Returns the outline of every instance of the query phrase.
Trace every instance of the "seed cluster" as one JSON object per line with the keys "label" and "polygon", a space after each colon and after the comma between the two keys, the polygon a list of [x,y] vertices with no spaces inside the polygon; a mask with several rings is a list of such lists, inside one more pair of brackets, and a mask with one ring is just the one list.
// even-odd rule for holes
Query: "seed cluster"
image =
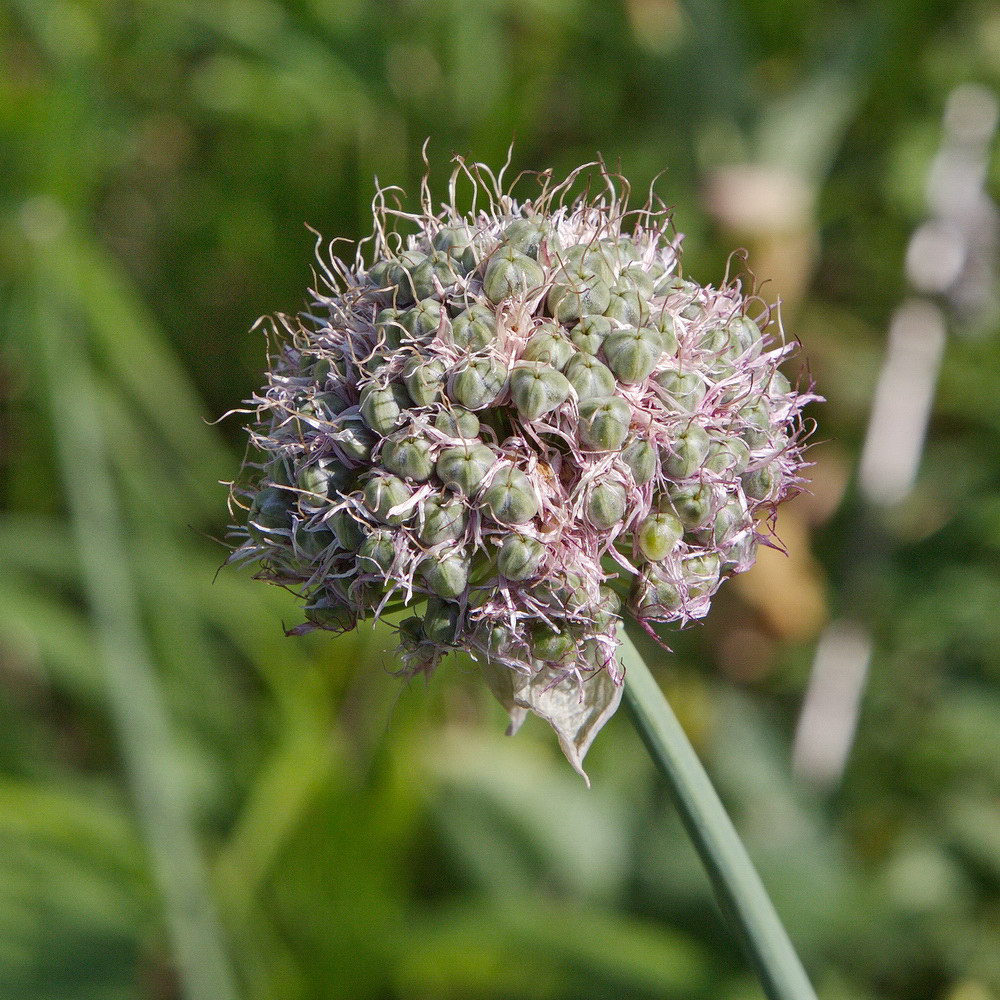
{"label": "seed cluster", "polygon": [[[572,196],[579,171],[557,186],[544,174],[536,198],[517,202],[486,167],[458,162],[450,202],[435,212],[425,192],[420,214],[387,208],[384,191],[375,204],[375,232],[350,264],[320,251],[323,286],[301,317],[277,317],[278,342],[265,388],[252,399],[251,441],[262,457],[233,495],[248,511],[236,557],[260,562],[262,577],[296,589],[305,602],[306,629],[348,630],[362,619],[406,607],[414,610],[398,627],[406,671],[429,671],[447,651],[460,647],[490,666],[491,685],[512,710],[538,709],[541,697],[522,694],[540,676],[550,688],[572,682],[583,700],[617,701],[616,631],[624,612],[645,624],[699,619],[723,578],[750,568],[768,516],[800,480],[802,407],[813,396],[793,389],[778,367],[790,350],[768,335],[769,311],[733,281],[718,289],[685,280],[678,271],[679,237],[670,236],[668,213],[652,204],[633,212],[602,168],[606,189],[598,197]],[[455,179],[467,177],[487,206],[463,215],[455,205]],[[587,694],[594,673],[608,674],[615,683],[597,685]],[[405,239],[391,229],[401,219],[412,231]],[[512,671],[509,685],[497,682],[497,671]]]}

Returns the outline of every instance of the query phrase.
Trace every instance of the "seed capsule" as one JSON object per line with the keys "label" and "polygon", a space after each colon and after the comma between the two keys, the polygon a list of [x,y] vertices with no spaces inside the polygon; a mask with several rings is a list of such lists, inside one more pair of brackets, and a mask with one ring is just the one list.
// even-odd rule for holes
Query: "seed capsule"
{"label": "seed capsule", "polygon": [[258,542],[275,541],[278,533],[291,529],[291,513],[290,508],[294,497],[287,491],[272,487],[268,487],[259,491],[254,498],[248,516],[248,532],[251,538]]}
{"label": "seed capsule", "polygon": [[305,609],[306,618],[312,623],[323,628],[336,631],[349,631],[355,627],[356,621],[354,614],[348,605],[337,599],[327,596],[323,596]]}
{"label": "seed capsule", "polygon": [[335,512],[328,521],[341,547],[348,551],[357,551],[364,542],[366,535],[365,529],[354,513],[346,508]]}
{"label": "seed capsule", "polygon": [[693,372],[682,372],[672,369],[667,369],[655,375],[655,383],[663,390],[665,401],[679,412],[692,413],[698,408],[707,391],[705,383],[699,375]]}
{"label": "seed capsule", "polygon": [[391,509],[404,503],[413,495],[410,487],[400,479],[393,475],[380,474],[373,477],[365,486],[363,492],[365,505],[379,521],[391,525],[399,525],[410,519],[412,512],[390,514]]}
{"label": "seed capsule", "polygon": [[628,327],[610,334],[602,346],[610,368],[621,381],[631,384],[641,382],[650,375],[663,352],[663,345],[657,332],[649,327]]}
{"label": "seed capsule", "polygon": [[347,469],[334,457],[324,457],[313,464],[300,469],[296,478],[297,486],[309,495],[301,498],[311,506],[321,506],[326,500],[335,498],[337,494],[350,488],[355,478],[354,473]]}
{"label": "seed capsule", "polygon": [[739,475],[745,471],[750,459],[749,448],[741,438],[730,437],[712,440],[704,465],[705,468],[720,475]]}
{"label": "seed capsule", "polygon": [[473,235],[471,230],[467,225],[445,226],[435,234],[432,240],[432,247],[448,255],[454,267],[462,274],[466,274],[476,267],[476,259],[473,247]]}
{"label": "seed capsule", "polygon": [[639,618],[669,618],[682,607],[683,601],[679,588],[673,583],[661,577],[653,566],[648,566],[633,584],[629,604]]}
{"label": "seed capsule", "polygon": [[494,403],[503,390],[507,380],[507,370],[501,362],[492,357],[480,357],[471,361],[463,370],[452,376],[450,387],[450,396],[457,402],[469,410],[482,409]]}
{"label": "seed capsule", "polygon": [[434,420],[434,427],[438,430],[450,437],[472,439],[478,436],[480,428],[480,421],[474,413],[459,407],[454,407],[439,411]]}
{"label": "seed capsule", "polygon": [[649,325],[659,334],[663,349],[667,355],[674,356],[678,353],[678,342],[673,315],[665,309],[661,309],[653,318]]}
{"label": "seed capsule", "polygon": [[757,401],[742,408],[739,412],[739,416],[744,424],[741,436],[751,449],[757,449],[765,447],[769,444],[772,431],[771,415],[768,406],[762,401]]}
{"label": "seed capsule", "polygon": [[545,550],[542,544],[535,539],[513,533],[504,540],[497,558],[497,569],[502,576],[513,581],[522,581],[535,575],[544,558]]}
{"label": "seed capsule", "polygon": [[474,351],[483,350],[493,343],[496,337],[496,325],[494,313],[487,307],[480,305],[473,305],[459,314],[452,323],[452,340],[455,345],[463,350]]}
{"label": "seed capsule", "polygon": [[585,267],[581,269],[571,269],[563,274],[562,282],[553,285],[547,294],[546,307],[550,315],[561,323],[573,323],[590,314],[602,314],[609,304],[611,295],[609,285],[596,275],[594,271]]}
{"label": "seed capsule", "polygon": [[587,400],[580,405],[579,436],[584,445],[596,451],[611,451],[620,449],[628,433],[631,411],[627,402],[619,397],[608,397]]}
{"label": "seed capsule", "polygon": [[617,386],[614,376],[609,368],[592,355],[581,352],[572,357],[566,369],[566,376],[570,384],[575,390],[580,401],[609,397],[613,394]]}
{"label": "seed capsule", "polygon": [[561,243],[558,236],[544,220],[538,219],[519,219],[510,223],[504,232],[503,237],[509,246],[521,253],[537,260],[541,245],[544,241],[550,253],[556,252],[561,249]]}
{"label": "seed capsule", "polygon": [[430,298],[439,294],[438,285],[445,292],[454,287],[457,282],[458,278],[451,259],[447,253],[435,249],[412,272],[413,289],[418,300]]}
{"label": "seed capsule", "polygon": [[520,253],[511,247],[504,247],[497,251],[488,263],[483,280],[483,292],[495,305],[510,297],[523,297],[543,284],[546,277],[541,267],[527,255]]}
{"label": "seed capsule", "polygon": [[656,451],[648,441],[640,439],[636,439],[624,447],[621,458],[631,472],[634,482],[639,486],[645,485],[653,479],[656,469]]}
{"label": "seed capsule", "polygon": [[360,412],[365,421],[371,429],[382,435],[388,434],[398,425],[401,416],[411,403],[410,397],[403,385],[395,383],[385,387],[369,385],[362,390],[360,396]]}
{"label": "seed capsule", "polygon": [[425,254],[417,250],[405,250],[397,258],[389,264],[386,273],[389,283],[395,287],[394,295],[395,305],[401,307],[411,305],[416,299],[413,285],[412,274],[423,262],[426,258]]}
{"label": "seed capsule", "polygon": [[450,486],[467,495],[471,494],[479,487],[486,475],[497,460],[495,453],[483,444],[468,443],[452,448],[444,449],[438,459],[435,469],[438,477],[446,486]]}
{"label": "seed capsule", "polygon": [[419,571],[428,588],[439,597],[446,599],[458,597],[468,586],[468,561],[462,553],[455,552],[447,555],[430,555],[420,562]]}
{"label": "seed capsule", "polygon": [[713,503],[713,494],[710,486],[706,484],[696,484],[679,488],[671,492],[670,497],[674,508],[679,518],[687,529],[696,529],[706,522],[711,515]]}
{"label": "seed capsule", "polygon": [[626,503],[626,494],[624,488],[616,483],[598,483],[591,491],[586,504],[586,516],[591,525],[600,530],[607,530],[617,525],[621,525],[625,515]]}
{"label": "seed capsule", "polygon": [[408,433],[386,440],[381,453],[381,463],[386,469],[402,478],[420,482],[427,480],[433,473],[435,465],[431,444],[419,434]]}
{"label": "seed capsule", "polygon": [[654,296],[654,277],[644,270],[641,263],[634,262],[627,265],[622,271],[616,287],[626,291],[635,292],[643,302],[647,302]]}
{"label": "seed capsule", "polygon": [[663,560],[671,553],[683,534],[683,526],[677,517],[668,512],[661,512],[650,516],[643,521],[636,533],[636,542],[641,553],[647,560],[655,562]]}
{"label": "seed capsule", "polygon": [[559,333],[541,332],[534,335],[527,343],[521,357],[525,361],[545,363],[558,370],[563,371],[576,353],[574,345]]}
{"label": "seed capsule", "polygon": [[414,403],[418,406],[429,406],[441,397],[441,388],[445,373],[445,366],[439,359],[424,360],[417,355],[406,362],[403,369],[403,379],[407,390]]}
{"label": "seed capsule", "polygon": [[751,523],[738,500],[731,500],[722,506],[715,516],[712,524],[711,541],[718,545],[726,543],[736,534]]}
{"label": "seed capsule", "polygon": [[392,534],[384,530],[378,530],[366,538],[358,551],[357,564],[360,571],[364,573],[382,575],[387,574],[391,568],[396,554],[396,548]]}
{"label": "seed capsule", "polygon": [[571,386],[566,377],[551,367],[538,362],[522,362],[515,366],[510,379],[511,398],[523,419],[536,420],[545,414],[561,405],[570,396]]}
{"label": "seed capsule", "polygon": [[760,468],[744,474],[741,478],[744,492],[747,496],[755,500],[762,501],[772,498],[777,482],[773,466],[767,465]]}
{"label": "seed capsule", "polygon": [[522,472],[512,466],[507,466],[496,474],[482,497],[482,508],[484,513],[499,523],[508,525],[525,523],[533,518],[537,512],[538,506],[530,482]]}
{"label": "seed capsule", "polygon": [[359,463],[366,463],[370,458],[371,452],[376,442],[376,438],[365,424],[360,414],[355,413],[339,417],[331,436],[345,456]]}
{"label": "seed capsule", "polygon": [[464,503],[458,498],[432,496],[422,503],[417,520],[417,536],[421,543],[428,546],[459,539],[465,532],[468,521],[468,514]]}
{"label": "seed capsule", "polygon": [[661,464],[666,474],[675,479],[689,478],[701,468],[708,454],[711,444],[711,440],[707,432],[697,424],[688,424],[661,454]]}
{"label": "seed capsule", "polygon": [[456,638],[460,614],[460,610],[457,604],[434,597],[428,599],[422,625],[423,636],[429,641],[441,645],[453,645]]}
{"label": "seed capsule", "polygon": [[610,300],[604,312],[605,316],[620,323],[632,326],[641,326],[648,318],[649,310],[645,300],[641,298],[633,289],[620,282],[611,287]]}
{"label": "seed capsule", "polygon": [[715,552],[706,552],[685,557],[682,561],[681,568],[688,591],[690,597],[700,597],[709,594],[715,587],[719,580],[721,565],[720,557]]}
{"label": "seed capsule", "polygon": [[583,318],[571,331],[570,340],[580,350],[591,355],[597,355],[607,337],[612,331],[612,325],[609,319],[604,316],[589,315]]}
{"label": "seed capsule", "polygon": [[443,303],[433,298],[424,298],[412,308],[406,311],[401,318],[400,322],[415,340],[425,342],[431,339],[437,334],[446,332],[450,326],[450,321]]}
{"label": "seed capsule", "polygon": [[539,623],[532,628],[531,635],[531,645],[534,658],[547,662],[560,662],[570,655],[575,645],[572,635],[565,631],[561,632],[544,623]]}
{"label": "seed capsule", "polygon": [[402,339],[408,332],[403,324],[403,320],[406,310],[393,307],[381,309],[376,320],[376,333],[379,338],[384,339],[385,346],[392,349],[397,349],[400,345]]}
{"label": "seed capsule", "polygon": [[325,527],[308,530],[303,528],[300,524],[295,536],[295,542],[297,550],[308,559],[316,559],[325,553],[329,547],[337,542],[337,538],[331,530]]}

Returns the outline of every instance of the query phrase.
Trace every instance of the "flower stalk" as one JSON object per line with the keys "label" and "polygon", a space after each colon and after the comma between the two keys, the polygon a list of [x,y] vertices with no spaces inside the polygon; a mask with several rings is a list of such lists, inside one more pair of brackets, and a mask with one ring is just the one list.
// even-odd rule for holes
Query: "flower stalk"
{"label": "flower stalk", "polygon": [[720,907],[741,941],[770,1000],[816,1000],[816,995],[765,888],[736,831],[684,731],[636,646],[623,627],[620,632],[620,652],[626,667],[624,701],[639,734],[665,780],[682,821],[708,873]]}

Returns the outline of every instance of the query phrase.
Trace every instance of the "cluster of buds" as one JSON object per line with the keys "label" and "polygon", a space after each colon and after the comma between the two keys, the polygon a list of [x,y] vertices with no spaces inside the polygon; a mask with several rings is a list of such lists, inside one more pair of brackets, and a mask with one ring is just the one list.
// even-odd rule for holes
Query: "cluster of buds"
{"label": "cluster of buds", "polygon": [[[447,204],[435,212],[425,183],[420,213],[389,207],[383,190],[374,203],[375,230],[349,263],[316,246],[323,283],[303,315],[273,320],[277,337],[266,387],[251,399],[251,442],[259,457],[232,495],[247,512],[235,558],[259,562],[261,578],[294,589],[303,599],[306,622],[293,630],[349,630],[360,620],[412,609],[397,626],[404,672],[429,672],[449,650],[463,649],[481,662],[490,687],[511,713],[513,728],[531,710],[550,721],[574,767],[620,699],[622,676],[616,657],[618,627],[626,613],[645,626],[702,618],[722,579],[750,568],[776,505],[800,483],[803,405],[813,396],[794,390],[778,367],[791,350],[766,332],[771,318],[763,302],[744,296],[737,280],[713,289],[682,278],[678,268],[679,244],[662,205],[627,210],[627,188],[596,165],[602,193],[575,195],[584,167],[557,185],[543,173],[536,197],[518,202],[488,168],[458,160]],[[464,215],[456,206],[456,182],[472,181],[474,208]]]}

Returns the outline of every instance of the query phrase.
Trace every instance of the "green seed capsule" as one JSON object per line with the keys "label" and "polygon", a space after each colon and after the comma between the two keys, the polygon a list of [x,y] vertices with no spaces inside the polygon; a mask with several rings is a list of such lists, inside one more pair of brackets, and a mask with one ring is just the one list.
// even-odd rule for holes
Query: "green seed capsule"
{"label": "green seed capsule", "polygon": [[692,530],[699,527],[705,523],[711,515],[713,503],[713,494],[710,486],[706,484],[695,484],[679,488],[671,492],[671,501],[678,516],[685,528]]}
{"label": "green seed capsule", "polygon": [[398,425],[401,416],[412,403],[404,386],[395,383],[385,387],[369,385],[362,390],[360,396],[360,412],[365,421],[371,429],[382,435],[388,434]]}
{"label": "green seed capsule", "polygon": [[720,475],[740,475],[745,471],[749,463],[750,455],[749,448],[741,438],[727,437],[713,440],[704,463],[705,468]]}
{"label": "green seed capsule", "polygon": [[480,428],[480,421],[474,413],[459,407],[453,407],[449,409],[443,409],[435,416],[434,423],[435,428],[450,437],[472,439],[478,436]]}
{"label": "green seed capsule", "polygon": [[365,505],[379,521],[391,525],[397,526],[412,518],[412,511],[390,514],[391,509],[404,503],[412,496],[412,490],[400,479],[393,475],[379,474],[368,481],[363,491]]}
{"label": "green seed capsule", "polygon": [[360,463],[369,461],[376,439],[372,433],[365,424],[360,414],[353,414],[338,418],[335,429],[330,436],[340,449],[348,458]]}
{"label": "green seed capsule", "polygon": [[730,321],[729,327],[741,354],[750,351],[760,344],[762,338],[759,326],[749,317],[737,316]]}
{"label": "green seed capsule", "polygon": [[626,401],[618,397],[607,397],[588,400],[580,404],[580,415],[579,436],[584,445],[596,451],[612,451],[619,450],[627,437],[631,415],[631,409]]}
{"label": "green seed capsule", "polygon": [[546,332],[536,334],[529,339],[522,354],[522,360],[527,361],[545,363],[558,370],[563,371],[576,353],[574,346],[563,335]]}
{"label": "green seed capsule", "polygon": [[406,314],[406,310],[390,307],[380,311],[376,320],[376,334],[379,339],[383,339],[387,347],[397,349],[400,345],[402,339],[408,332],[403,324],[403,318]]}
{"label": "green seed capsule", "polygon": [[465,532],[468,521],[468,514],[464,503],[458,498],[432,496],[422,503],[417,520],[417,536],[421,543],[428,546],[459,539]]}
{"label": "green seed capsule", "polygon": [[791,393],[791,385],[787,377],[780,370],[775,370],[770,379],[767,390],[768,394],[773,398],[781,398],[785,397]]}
{"label": "green seed capsule", "polygon": [[585,269],[581,271],[572,270],[563,274],[563,280],[550,288],[546,300],[546,307],[550,315],[561,323],[573,323],[590,314],[603,314],[610,302],[611,295],[609,286],[592,271]]}
{"label": "green seed capsule", "polygon": [[448,317],[446,308],[443,303],[433,298],[423,298],[415,306],[404,313],[400,322],[415,340],[425,342],[442,333],[446,333],[450,327],[450,321]]}
{"label": "green seed capsule", "polygon": [[658,373],[655,377],[655,381],[664,394],[664,401],[679,412],[692,413],[698,408],[707,391],[705,383],[699,375],[693,372],[682,372],[670,369]]}
{"label": "green seed capsule", "polygon": [[608,336],[603,347],[610,368],[621,381],[631,384],[641,382],[651,374],[663,352],[663,346],[658,333],[654,329],[647,327],[627,327]]}
{"label": "green seed capsule", "polygon": [[635,579],[630,597],[630,605],[639,618],[669,618],[682,608],[683,602],[680,591],[675,584],[660,577],[652,566],[644,570],[641,576]]}
{"label": "green seed capsule", "polygon": [[613,394],[617,386],[614,376],[608,367],[591,354],[580,352],[572,358],[566,368],[566,376],[581,402],[588,400],[608,397]]}
{"label": "green seed capsule", "polygon": [[636,532],[636,542],[641,553],[649,561],[661,561],[671,553],[683,534],[683,526],[677,517],[667,511],[646,517]]}
{"label": "green seed capsule", "polygon": [[544,623],[538,623],[531,629],[531,645],[533,658],[547,662],[560,662],[571,654],[575,645],[572,635],[567,632],[559,632]]}
{"label": "green seed capsule", "polygon": [[726,543],[735,535],[749,526],[750,521],[738,500],[731,500],[722,506],[713,520],[712,524],[711,541],[720,545]]}
{"label": "green seed capsule", "polygon": [[523,362],[516,365],[511,375],[510,386],[512,400],[522,418],[528,420],[535,420],[559,406],[569,397],[571,389],[570,383],[564,375],[547,365],[536,362]]}
{"label": "green seed capsule", "polygon": [[312,623],[325,629],[337,631],[348,631],[355,627],[356,621],[354,614],[350,607],[338,599],[324,596],[305,609],[306,618]]}
{"label": "green seed capsule", "polygon": [[583,318],[571,331],[570,340],[580,350],[591,355],[597,355],[607,337],[612,331],[612,324],[606,316],[597,316],[591,315]]}
{"label": "green seed capsule", "polygon": [[765,448],[769,443],[773,428],[769,408],[762,400],[743,407],[739,412],[739,416],[744,424],[741,436],[751,449]]}
{"label": "green seed capsule", "polygon": [[438,478],[447,486],[451,486],[467,496],[478,488],[489,471],[497,460],[495,453],[485,445],[470,442],[457,447],[444,449],[439,457],[435,467]]}
{"label": "green seed capsule", "polygon": [[248,516],[248,532],[251,538],[257,542],[276,541],[280,532],[291,529],[291,505],[294,499],[290,492],[272,487],[268,487],[259,491],[253,499]]}
{"label": "green seed capsule", "polygon": [[772,499],[776,491],[777,481],[774,468],[768,465],[744,474],[741,479],[745,494],[752,499],[760,501]]}
{"label": "green seed capsule", "polygon": [[507,466],[496,474],[482,497],[482,508],[484,513],[499,523],[508,525],[525,523],[533,518],[537,512],[538,506],[530,482],[522,472],[511,466]]}
{"label": "green seed capsule", "polygon": [[558,252],[561,248],[561,243],[558,236],[544,220],[538,219],[522,219],[511,222],[504,232],[503,237],[506,243],[515,250],[537,261],[541,244],[544,242],[550,253]]}
{"label": "green seed capsule", "polygon": [[653,318],[649,325],[658,332],[665,354],[676,357],[679,348],[674,319],[671,313],[665,309],[661,309]]}
{"label": "green seed capsule", "polygon": [[326,429],[348,405],[347,400],[338,393],[330,392],[323,392],[307,398],[301,398],[297,403],[294,424],[300,433],[309,427],[322,428]]}
{"label": "green seed capsule", "polygon": [[386,290],[390,285],[389,270],[392,262],[385,260],[380,260],[373,263],[366,273],[366,279],[368,283],[378,290]]}
{"label": "green seed capsule", "polygon": [[633,289],[619,282],[611,288],[609,303],[604,312],[605,316],[620,323],[632,326],[641,326],[648,318],[649,310],[645,300],[641,298]]}
{"label": "green seed capsule", "polygon": [[607,530],[615,526],[620,525],[624,518],[626,506],[626,494],[623,487],[615,483],[598,483],[591,491],[586,504],[586,516],[591,525],[600,530]]}
{"label": "green seed capsule", "polygon": [[626,464],[632,474],[633,479],[637,486],[641,486],[651,481],[655,474],[656,468],[656,451],[648,441],[640,439],[636,439],[624,447],[621,456],[622,461]]}
{"label": "green seed capsule", "polygon": [[411,272],[415,296],[419,300],[426,299],[439,295],[439,288],[445,293],[456,285],[458,278],[451,259],[446,252],[435,250]]}
{"label": "green seed capsule", "polygon": [[614,282],[614,270],[616,266],[615,253],[609,253],[607,245],[588,243],[574,245],[559,253],[558,258],[562,272],[571,283],[576,279],[597,279],[609,289]]}
{"label": "green seed capsule", "polygon": [[403,379],[409,395],[417,406],[429,406],[441,397],[441,388],[445,373],[445,365],[439,359],[428,359],[428,360],[415,356],[405,363],[403,370]]}
{"label": "green seed capsule", "polygon": [[507,370],[501,362],[492,357],[480,357],[473,360],[461,371],[452,376],[450,387],[451,398],[469,410],[482,409],[494,403],[505,387],[507,379]]}
{"label": "green seed capsule", "polygon": [[328,499],[334,499],[340,493],[349,489],[355,478],[354,473],[347,469],[334,457],[324,457],[313,464],[300,469],[296,478],[297,486],[310,495],[302,498],[310,506],[320,506]]}
{"label": "green seed capsule", "polygon": [[386,530],[378,530],[366,538],[358,552],[357,563],[359,571],[368,574],[386,575],[391,568],[395,558],[396,546],[393,535]]}
{"label": "green seed capsule", "polygon": [[389,471],[402,478],[420,482],[426,481],[434,472],[435,464],[430,443],[419,434],[405,434],[387,440],[382,448],[381,463]]}
{"label": "green seed capsule", "polygon": [[434,597],[428,599],[422,625],[423,634],[428,641],[441,645],[453,645],[456,638],[460,614],[460,610],[457,604]]}
{"label": "green seed capsule", "polygon": [[435,249],[448,255],[452,262],[452,266],[462,274],[466,274],[476,267],[476,259],[473,247],[473,234],[470,228],[464,225],[445,226],[432,237],[432,245]]}
{"label": "green seed capsule", "polygon": [[643,302],[647,302],[654,296],[654,277],[644,269],[641,263],[634,262],[627,265],[622,271],[617,284],[620,289],[636,293]]}
{"label": "green seed capsule", "polygon": [[456,552],[446,555],[431,555],[422,560],[419,566],[419,572],[428,588],[439,597],[446,599],[458,597],[468,586],[468,561],[462,553]]}
{"label": "green seed capsule", "polygon": [[279,456],[268,462],[263,471],[263,478],[260,484],[261,487],[272,485],[279,486],[292,486],[296,481],[289,469],[288,461],[284,458]]}
{"label": "green seed capsule", "polygon": [[694,597],[706,596],[714,589],[719,579],[721,567],[720,557],[715,552],[706,552],[685,557],[682,561],[681,566],[689,596]]}
{"label": "green seed capsule", "polygon": [[300,525],[295,536],[296,549],[308,559],[317,559],[338,541],[332,531],[325,527],[308,530]]}
{"label": "green seed capsule", "polygon": [[386,271],[386,275],[390,284],[395,287],[393,294],[396,306],[403,307],[410,305],[416,300],[413,284],[412,273],[426,260],[426,254],[416,250],[408,250],[402,252],[395,260],[389,263]]}
{"label": "green seed capsule", "polygon": [[667,475],[675,479],[686,479],[693,475],[703,466],[711,445],[711,440],[705,429],[695,424],[688,424],[661,453],[661,465]]}
{"label": "green seed capsule", "polygon": [[491,257],[486,269],[483,281],[483,293],[495,304],[511,297],[523,297],[544,284],[545,276],[541,267],[527,255],[520,253],[510,247],[504,247]]}
{"label": "green seed capsule", "polygon": [[481,305],[473,305],[459,314],[452,323],[452,342],[461,349],[471,351],[483,350],[496,340],[496,328],[495,315],[491,309]]}
{"label": "green seed capsule", "polygon": [[341,509],[333,514],[328,523],[329,523],[341,547],[348,551],[357,551],[364,542],[366,535],[365,527],[357,518],[355,514],[347,509]]}
{"label": "green seed capsule", "polygon": [[541,542],[529,537],[515,534],[509,536],[504,540],[497,558],[497,571],[508,580],[521,581],[530,578],[536,574],[544,558],[545,550]]}

